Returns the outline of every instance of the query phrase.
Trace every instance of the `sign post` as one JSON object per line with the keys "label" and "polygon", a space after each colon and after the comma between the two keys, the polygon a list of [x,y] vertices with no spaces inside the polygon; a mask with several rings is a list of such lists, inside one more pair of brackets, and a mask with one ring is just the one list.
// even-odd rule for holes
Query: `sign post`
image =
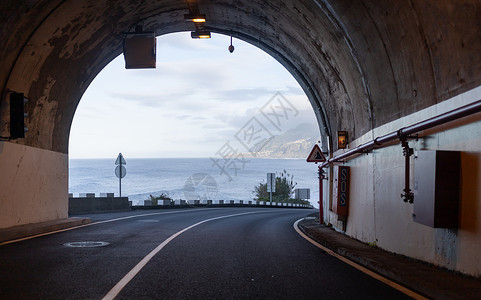
{"label": "sign post", "polygon": [[[324,224],[323,211],[323,179],[325,179],[324,172],[320,166],[318,167],[319,189],[319,218],[320,224]],[[312,162],[316,163],[321,162],[321,163],[326,161],[326,159],[322,152],[317,144],[315,144],[308,157],[306,161],[308,162]]]}
{"label": "sign post", "polygon": [[127,164],[121,153],[119,153],[115,163],[117,166],[115,169],[115,174],[119,179],[119,197],[121,197],[121,180],[126,174],[126,169],[123,165]]}
{"label": "sign post", "polygon": [[275,192],[275,173],[267,173],[267,192],[271,193],[270,194],[270,201],[272,205],[272,193]]}

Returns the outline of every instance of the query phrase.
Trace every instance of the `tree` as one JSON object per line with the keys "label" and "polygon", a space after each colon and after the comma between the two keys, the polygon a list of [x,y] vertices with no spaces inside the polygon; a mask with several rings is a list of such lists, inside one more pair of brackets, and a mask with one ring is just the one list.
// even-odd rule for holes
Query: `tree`
{"label": "tree", "polygon": [[[275,192],[272,193],[272,201],[277,202],[290,202],[294,193],[294,189],[297,184],[293,179],[294,176],[290,174],[284,169],[281,173],[276,172],[275,185]],[[255,196],[254,199],[257,201],[269,201],[270,197],[269,192],[267,192],[267,183],[260,183],[255,187],[253,192]]]}

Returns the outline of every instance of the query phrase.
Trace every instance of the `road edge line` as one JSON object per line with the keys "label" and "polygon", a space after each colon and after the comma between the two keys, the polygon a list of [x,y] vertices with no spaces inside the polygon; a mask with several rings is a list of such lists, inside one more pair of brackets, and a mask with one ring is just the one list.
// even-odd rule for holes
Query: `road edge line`
{"label": "road edge line", "polygon": [[332,256],[355,268],[360,271],[381,282],[407,295],[408,296],[418,300],[427,300],[429,299],[410,289],[391,280],[386,277],[374,272],[363,266],[345,257],[322,245],[317,242],[308,236],[300,229],[298,225],[300,221],[305,220],[302,217],[293,224],[294,228],[298,234],[315,246]]}
{"label": "road edge line", "polygon": [[2,242],[0,242],[0,246],[19,242],[35,238],[49,235],[63,232],[90,226],[95,225],[106,223],[141,217],[148,216],[157,215],[170,214],[184,212],[189,212],[203,210],[210,210],[215,208],[206,208],[202,209],[194,209],[163,212],[151,213],[142,214],[130,216],[122,217],[95,222],[66,228],[47,232],[41,233],[34,235],[20,238]]}

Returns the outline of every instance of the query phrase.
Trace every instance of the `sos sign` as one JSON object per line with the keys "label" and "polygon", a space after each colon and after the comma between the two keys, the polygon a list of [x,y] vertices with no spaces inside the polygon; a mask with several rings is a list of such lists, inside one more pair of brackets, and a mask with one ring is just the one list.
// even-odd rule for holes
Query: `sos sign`
{"label": "sos sign", "polygon": [[334,183],[335,202],[333,206],[333,211],[338,215],[343,215],[347,216],[348,212],[349,194],[349,188],[350,168],[347,166],[336,166],[334,170],[334,175],[335,185]]}

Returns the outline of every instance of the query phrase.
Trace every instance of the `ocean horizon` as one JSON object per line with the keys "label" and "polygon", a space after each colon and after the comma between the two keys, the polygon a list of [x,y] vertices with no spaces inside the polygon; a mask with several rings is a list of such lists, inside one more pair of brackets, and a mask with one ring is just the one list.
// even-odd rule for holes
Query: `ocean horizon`
{"label": "ocean horizon", "polygon": [[[143,205],[143,201],[148,200],[149,195],[158,196],[163,193],[168,195],[174,199],[195,200],[252,200],[254,196],[253,191],[258,184],[266,182],[267,173],[279,173],[285,171],[294,176],[293,180],[297,183],[296,188],[309,188],[311,196],[310,203],[317,207],[318,191],[317,165],[307,163],[305,159],[287,158],[255,158],[239,159],[197,158],[126,158],[126,175],[121,181],[122,197],[126,196],[135,205]],[[99,193],[113,193],[119,197],[119,179],[115,176],[116,159],[108,158],[70,158],[69,163],[69,192],[77,196],[81,193],[95,193],[98,197]]]}

